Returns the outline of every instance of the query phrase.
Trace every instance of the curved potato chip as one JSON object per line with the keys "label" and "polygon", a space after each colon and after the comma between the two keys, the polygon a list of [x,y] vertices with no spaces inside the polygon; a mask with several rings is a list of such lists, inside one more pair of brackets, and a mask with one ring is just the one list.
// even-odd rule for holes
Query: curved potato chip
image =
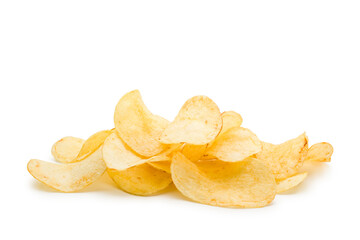
{"label": "curved potato chip", "polygon": [[192,161],[196,161],[200,159],[205,153],[208,144],[203,145],[199,145],[185,144],[181,152],[182,154],[190,160]]}
{"label": "curved potato chip", "polygon": [[256,158],[266,163],[273,173],[276,179],[283,179],[291,176],[297,173],[300,167],[302,167],[304,161],[308,151],[308,139],[305,133],[295,138],[287,141],[281,144],[276,145],[269,143],[263,142],[263,150],[256,154]]}
{"label": "curved potato chip", "polygon": [[227,207],[242,207],[247,208],[258,207],[262,207],[269,204],[274,198],[276,193],[276,183],[273,175],[266,165],[257,159],[249,158],[240,162],[231,163],[219,161],[203,161],[196,164],[188,159],[180,153],[174,153],[171,168],[173,182],[180,192],[192,200],[205,204]]}
{"label": "curved potato chip", "polygon": [[54,158],[58,161],[64,163],[69,163],[73,162],[76,158],[82,147],[85,141],[84,139],[68,136],[70,137],[65,137],[56,142],[52,147],[51,152]]}
{"label": "curved potato chip", "polygon": [[202,145],[211,142],[220,132],[222,124],[221,114],[217,105],[209,98],[205,96],[196,96],[186,101],[173,122],[165,128],[160,138],[160,142],[166,144],[183,143],[187,143],[195,145]]}
{"label": "curved potato chip", "polygon": [[219,135],[234,127],[240,127],[243,121],[243,120],[240,114],[233,111],[226,111],[221,114],[222,120],[223,122],[221,131]]}
{"label": "curved potato chip", "polygon": [[102,149],[103,159],[107,167],[107,168],[116,170],[121,171],[129,168],[134,166],[142,164],[148,161],[148,159],[145,159],[137,155],[123,143],[123,141],[118,137],[116,133],[112,133],[105,141]]}
{"label": "curved potato chip", "polygon": [[165,150],[166,146],[159,142],[159,138],[164,129],[168,126],[169,122],[165,119],[159,116],[152,114],[145,105],[138,90],[135,90],[124,95],[118,103],[115,110],[114,119],[116,129],[120,137],[132,150],[141,155],[147,157],[151,157]]}
{"label": "curved potato chip", "polygon": [[157,169],[153,167],[148,164],[141,164],[122,171],[118,171],[113,169],[108,169],[109,176],[111,177],[118,187],[124,191],[132,194],[145,196],[154,194],[166,188],[172,182],[171,175],[161,170]]}
{"label": "curved potato chip", "polygon": [[281,193],[295,187],[304,181],[308,174],[307,172],[303,172],[282,180],[277,182],[277,193]]}
{"label": "curved potato chip", "polygon": [[97,180],[105,172],[106,168],[105,164],[102,159],[101,149],[99,149],[82,161],[80,162],[65,164],[57,164],[43,161],[35,159],[30,160],[27,167],[30,174],[35,178],[48,186],[60,191],[65,192],[72,192],[80,190],[84,188]]}
{"label": "curved potato chip", "polygon": [[104,130],[96,133],[89,137],[84,143],[76,158],[71,162],[76,162],[81,161],[89,156],[102,146],[105,140],[112,132],[112,130]]}
{"label": "curved potato chip", "polygon": [[156,168],[160,170],[162,170],[170,174],[171,172],[171,168],[170,170],[171,165],[171,161],[169,159],[168,161],[164,161],[148,162],[148,164],[149,164],[155,168]]}
{"label": "curved potato chip", "polygon": [[255,134],[248,129],[240,127],[235,127],[228,130],[224,133],[220,135],[216,138],[214,142],[206,151],[204,155],[206,159],[215,157],[220,160],[228,162],[235,162],[244,160],[250,156],[259,152],[262,150],[262,146],[261,142]]}
{"label": "curved potato chip", "polygon": [[329,162],[331,161],[331,157],[333,153],[333,148],[331,144],[326,142],[321,142],[323,143],[318,143],[311,146],[308,151],[306,159],[306,161],[314,161],[325,162]]}

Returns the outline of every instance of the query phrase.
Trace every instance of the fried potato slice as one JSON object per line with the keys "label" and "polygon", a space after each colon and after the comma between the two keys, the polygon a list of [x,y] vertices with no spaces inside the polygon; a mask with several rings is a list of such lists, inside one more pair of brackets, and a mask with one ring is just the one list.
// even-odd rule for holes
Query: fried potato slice
{"label": "fried potato slice", "polygon": [[123,141],[133,150],[137,153],[145,157],[151,157],[165,150],[166,146],[159,142],[159,138],[164,129],[168,126],[169,121],[157,115],[152,114],[145,105],[138,90],[135,90],[124,95],[118,103],[115,110],[114,119],[116,130]]}
{"label": "fried potato slice", "polygon": [[264,162],[271,170],[275,176],[276,179],[284,179],[293,175],[297,173],[300,167],[302,167],[304,161],[306,157],[308,150],[308,139],[305,133],[304,133],[297,137],[281,144],[275,145],[270,143],[262,142],[263,146],[263,150],[256,154],[256,158]]}
{"label": "fried potato slice", "polygon": [[160,142],[165,144],[186,143],[197,145],[202,145],[211,142],[219,133],[222,127],[222,123],[221,114],[217,105],[209,98],[205,96],[196,96],[186,101],[180,110],[174,121],[167,126],[160,137]]}
{"label": "fried potato slice", "polygon": [[73,162],[76,158],[82,147],[85,141],[84,139],[69,136],[61,139],[55,143],[53,145],[51,151],[52,154],[55,159],[56,160],[62,163],[69,163]]}
{"label": "fried potato slice", "polygon": [[185,144],[181,152],[182,152],[182,154],[190,160],[192,161],[196,161],[198,160],[204,155],[207,148],[207,144],[203,145],[199,145]]}
{"label": "fried potato slice", "polygon": [[217,160],[213,161],[200,161],[195,163],[189,160],[180,153],[174,153],[172,160],[171,168],[172,178],[175,185],[180,192],[187,197],[193,200],[205,204],[226,207],[240,207],[247,208],[262,207],[269,204],[274,198],[276,193],[276,183],[273,175],[266,165],[257,159],[249,158],[240,162],[230,163]]}
{"label": "fried potato slice", "polygon": [[281,193],[285,191],[289,190],[297,186],[304,181],[308,174],[307,172],[302,172],[304,173],[299,173],[295,175],[279,181],[277,181],[277,185],[276,190],[277,188],[277,193]]}
{"label": "fried potato slice", "polygon": [[331,161],[331,157],[333,153],[333,148],[331,144],[326,142],[323,142],[312,145],[309,149],[308,152],[306,159],[306,161],[314,161],[325,162],[329,162]]}
{"label": "fried potato slice", "polygon": [[89,156],[102,146],[105,140],[112,132],[112,130],[104,130],[96,133],[89,137],[84,143],[82,147],[77,156],[72,162],[76,162],[81,161],[88,157]]}
{"label": "fried potato slice", "polygon": [[73,192],[78,191],[84,188],[97,180],[104,173],[106,169],[106,165],[102,159],[101,149],[97,149],[96,151],[86,158],[80,162],[65,164],[57,164],[43,161],[35,159],[30,160],[27,167],[30,174],[35,178],[46,185],[59,191],[66,192]]}
{"label": "fried potato slice", "polygon": [[240,127],[233,127],[217,137],[214,142],[206,151],[204,155],[205,159],[212,158],[216,158],[223,161],[230,162],[234,162],[241,161],[252,155],[256,154],[262,150],[262,146],[261,142],[255,134],[248,129]]}
{"label": "fried potato slice", "polygon": [[108,174],[113,180],[119,188],[126,192],[136,195],[140,195],[144,196],[148,195],[152,195],[161,191],[165,189],[172,182],[171,175],[163,171],[153,167],[146,163],[147,164],[138,165],[122,171],[118,171],[113,169],[108,169]]}
{"label": "fried potato slice", "polygon": [[171,172],[171,160],[166,160],[168,161],[164,161],[148,162],[148,164],[149,164],[155,168],[166,172],[170,174]]}
{"label": "fried potato slice", "polygon": [[243,120],[240,114],[233,111],[226,111],[221,114],[223,125],[222,123],[222,127],[221,131],[219,135],[234,127],[240,127],[243,121]]}
{"label": "fried potato slice", "polygon": [[107,168],[116,170],[120,171],[125,170],[131,167],[142,164],[148,161],[148,159],[142,157],[133,152],[129,147],[125,145],[121,139],[117,135],[117,133],[113,132],[115,133],[110,134],[108,138],[105,141],[102,149],[103,159],[107,167]]}

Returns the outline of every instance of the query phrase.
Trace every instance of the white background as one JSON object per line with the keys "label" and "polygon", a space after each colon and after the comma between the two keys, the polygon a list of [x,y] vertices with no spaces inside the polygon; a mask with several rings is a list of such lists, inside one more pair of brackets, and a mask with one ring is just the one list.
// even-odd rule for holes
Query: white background
{"label": "white background", "polygon": [[[359,149],[360,119],[359,115],[360,45],[360,2],[343,0],[263,1],[199,1],[195,0],[97,1],[64,0],[60,1],[32,1],[2,0],[0,4],[1,160],[1,239],[110,239],[302,239],[359,238]],[[61,137],[70,135],[86,138],[96,131],[112,128],[114,107],[122,95],[133,89],[139,89],[150,110],[171,120],[188,97],[201,94],[210,96],[224,110],[235,110],[242,114],[245,126],[254,131],[262,140],[277,143],[293,138],[306,131],[312,144],[321,141],[331,142],[335,149],[332,162],[318,167],[301,186],[286,194],[278,195],[271,205],[258,209],[237,209],[213,207],[190,202],[173,188],[163,195],[148,197],[133,196],[118,190],[106,175],[98,182],[78,193],[58,193],[37,182],[26,170],[28,159],[35,158],[53,161],[50,152],[52,144]]]}

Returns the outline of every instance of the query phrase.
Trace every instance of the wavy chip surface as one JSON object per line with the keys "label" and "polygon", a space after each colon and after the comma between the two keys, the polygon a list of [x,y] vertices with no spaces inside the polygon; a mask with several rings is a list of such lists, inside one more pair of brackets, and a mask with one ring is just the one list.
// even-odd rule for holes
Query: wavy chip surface
{"label": "wavy chip surface", "polygon": [[69,163],[74,162],[75,159],[79,153],[85,141],[84,139],[68,136],[70,137],[65,137],[54,143],[52,147],[51,152],[53,156],[58,162],[65,163]]}

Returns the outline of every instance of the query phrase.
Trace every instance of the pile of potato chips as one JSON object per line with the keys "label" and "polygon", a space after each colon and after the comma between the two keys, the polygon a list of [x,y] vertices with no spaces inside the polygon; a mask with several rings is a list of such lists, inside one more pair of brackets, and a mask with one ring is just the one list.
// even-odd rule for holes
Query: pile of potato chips
{"label": "pile of potato chips", "polygon": [[181,193],[194,201],[215,206],[248,208],[265,206],[272,202],[276,194],[290,189],[301,183],[307,177],[307,172],[301,172],[300,169],[305,161],[330,162],[333,151],[332,145],[324,142],[315,144],[308,149],[308,137],[304,134],[278,145],[263,142],[250,130],[241,126],[243,121],[241,115],[232,111],[221,112],[216,104],[207,96],[196,96],[186,101],[173,122],[151,113],[144,104],[139,91],[135,90],[124,95],[117,104],[114,115],[115,129],[99,131],[86,140],[74,137],[65,137],[55,143],[52,148],[52,156],[62,164],[57,164],[34,159],[29,161],[28,170],[34,178],[55,189],[64,192],[79,191],[100,178],[105,170],[120,189],[135,195],[153,195],[166,189],[172,182]]}

